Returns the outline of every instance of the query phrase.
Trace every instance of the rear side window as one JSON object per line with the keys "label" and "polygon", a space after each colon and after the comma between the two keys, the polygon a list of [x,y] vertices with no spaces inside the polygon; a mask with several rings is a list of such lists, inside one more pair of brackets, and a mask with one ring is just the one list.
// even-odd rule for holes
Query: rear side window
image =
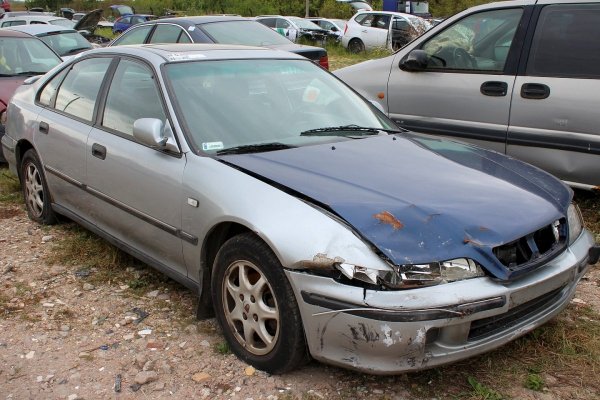
{"label": "rear side window", "polygon": [[136,28],[135,28],[121,35],[111,46],[122,45],[127,45],[140,44],[144,43],[147,36],[151,29],[152,29],[153,25],[148,25]]}
{"label": "rear side window", "polygon": [[276,19],[274,18],[263,18],[256,21],[260,22],[268,27],[273,28],[277,27],[276,26]]}
{"label": "rear side window", "polygon": [[96,58],[92,59],[87,59],[73,65],[58,90],[56,97],[55,109],[91,123],[92,120],[95,104],[105,74],[110,64],[112,59],[106,58]]}
{"label": "rear side window", "polygon": [[541,12],[533,40],[526,71],[528,75],[585,78],[596,78],[600,77],[600,22],[600,4],[558,4],[545,6]]}
{"label": "rear side window", "polygon": [[[181,42],[181,36],[185,36],[187,40],[187,36],[181,27],[173,25],[167,25],[159,24],[156,28],[151,37],[149,43],[176,43]],[[185,42],[189,44],[189,39]]]}
{"label": "rear side window", "polygon": [[2,23],[1,27],[6,27],[15,26],[24,25],[27,23],[23,20],[15,20],[13,21],[7,21]]}
{"label": "rear side window", "polygon": [[280,28],[285,29],[290,28],[290,24],[288,21],[281,19],[277,19],[276,28]]}

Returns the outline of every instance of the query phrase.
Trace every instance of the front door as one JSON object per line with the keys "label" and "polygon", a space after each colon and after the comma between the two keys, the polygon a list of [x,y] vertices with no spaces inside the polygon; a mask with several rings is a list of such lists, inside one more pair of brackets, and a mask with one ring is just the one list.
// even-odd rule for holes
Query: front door
{"label": "front door", "polygon": [[137,60],[121,59],[115,71],[107,95],[104,109],[99,118],[100,124],[92,130],[87,141],[87,160],[88,190],[95,195],[94,208],[96,214],[93,219],[106,232],[136,249],[162,266],[165,272],[174,272],[184,278],[188,274],[183,261],[181,237],[182,177],[186,159],[183,154],[156,150],[137,142],[133,136],[133,122],[140,118],[158,118],[165,124],[169,124],[154,72],[149,66]]}

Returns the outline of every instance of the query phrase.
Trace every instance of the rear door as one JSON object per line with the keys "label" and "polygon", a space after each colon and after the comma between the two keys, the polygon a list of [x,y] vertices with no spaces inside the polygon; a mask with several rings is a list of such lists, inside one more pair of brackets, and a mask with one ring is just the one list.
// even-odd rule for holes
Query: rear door
{"label": "rear door", "polygon": [[[466,16],[433,35],[429,39],[399,53],[393,63],[388,85],[388,105],[390,117],[403,127],[419,132],[438,134],[471,142],[504,152],[509,118],[511,94],[515,79],[517,62],[521,48],[517,37],[524,35],[526,23],[519,23],[529,18],[532,8],[512,7],[475,12]],[[424,50],[429,56],[429,63],[425,70],[416,72],[402,71],[398,65],[408,51],[416,48]]]}
{"label": "rear door", "polygon": [[507,153],[538,166],[564,180],[574,183],[596,186],[600,185],[600,126],[597,121],[600,103],[600,4],[580,2],[567,4],[544,4],[539,7],[539,16],[528,57],[516,80],[508,136]]}

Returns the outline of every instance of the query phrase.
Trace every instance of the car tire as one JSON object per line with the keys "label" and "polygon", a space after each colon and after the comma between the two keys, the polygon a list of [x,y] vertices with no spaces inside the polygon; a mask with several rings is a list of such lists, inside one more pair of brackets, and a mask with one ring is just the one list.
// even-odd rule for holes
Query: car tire
{"label": "car tire", "polygon": [[348,43],[348,50],[352,53],[359,53],[365,51],[365,47],[363,42],[359,39],[355,38]]}
{"label": "car tire", "polygon": [[230,239],[222,246],[217,255],[211,281],[211,291],[217,319],[233,353],[246,362],[261,370],[271,373],[283,373],[297,368],[308,360],[308,355],[300,312],[290,284],[279,261],[268,245],[253,234],[239,234]]}
{"label": "car tire", "polygon": [[46,179],[37,153],[32,148],[24,153],[21,165],[21,184],[27,212],[30,219],[41,224],[49,225],[57,222],[57,217],[53,210],[52,211],[50,196]]}

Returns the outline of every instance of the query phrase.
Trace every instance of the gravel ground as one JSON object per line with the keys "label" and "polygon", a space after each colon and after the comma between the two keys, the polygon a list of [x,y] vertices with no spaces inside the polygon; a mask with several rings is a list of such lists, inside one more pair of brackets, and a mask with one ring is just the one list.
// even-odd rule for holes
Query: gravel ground
{"label": "gravel ground", "polygon": [[[394,377],[370,377],[313,362],[300,370],[283,376],[272,376],[256,370],[229,354],[214,320],[196,321],[193,316],[195,298],[188,290],[147,268],[128,268],[105,281],[95,279],[102,271],[84,269],[80,266],[47,265],[47,257],[66,231],[64,227],[42,227],[28,220],[21,206],[0,203],[0,379],[1,397],[8,399],[156,399],[160,398],[253,399],[391,399],[395,400],[415,398],[415,387],[410,374]],[[508,389],[510,397],[528,399],[569,398],[571,392],[562,384],[543,393],[518,388]],[[598,311],[598,274],[596,270],[592,278],[582,282],[576,303],[591,303]],[[131,283],[145,279],[154,282],[148,289],[131,288]]]}

